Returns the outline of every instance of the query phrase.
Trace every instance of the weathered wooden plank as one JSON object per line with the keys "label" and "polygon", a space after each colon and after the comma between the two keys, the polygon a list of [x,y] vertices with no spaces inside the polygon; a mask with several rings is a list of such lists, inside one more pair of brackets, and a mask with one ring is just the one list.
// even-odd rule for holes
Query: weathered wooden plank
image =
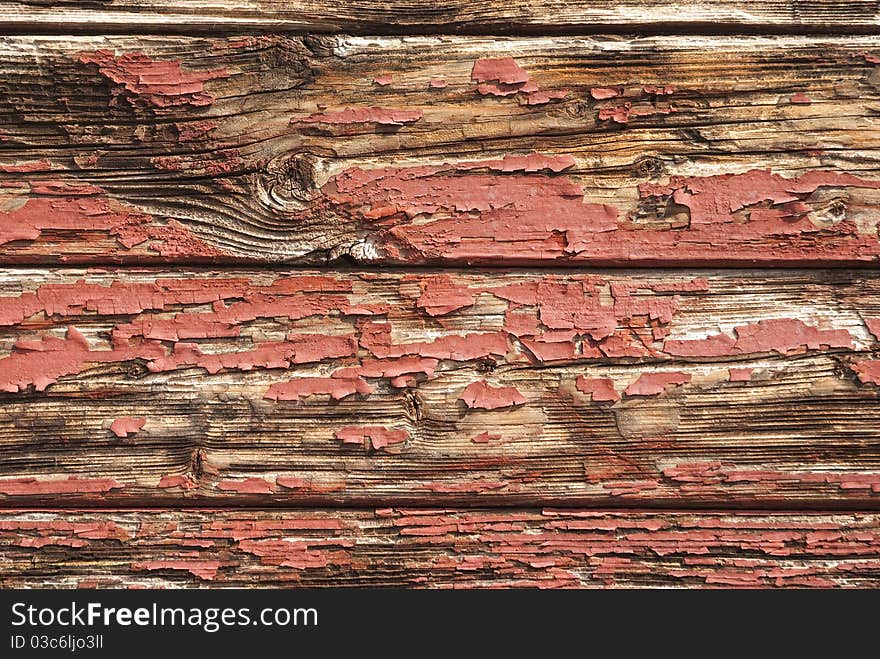
{"label": "weathered wooden plank", "polygon": [[591,0],[518,0],[502,3],[475,3],[463,1],[432,3],[429,9],[421,4],[398,0],[319,1],[309,0],[244,0],[239,2],[194,0],[104,0],[98,5],[88,0],[66,0],[53,6],[40,0],[19,0],[5,3],[0,28],[36,29],[56,32],[82,30],[212,31],[236,29],[254,29],[317,32],[349,32],[367,34],[402,34],[418,32],[481,34],[593,32],[605,30],[690,31],[798,31],[843,33],[878,32],[880,22],[876,0],[810,0],[766,0],[747,4],[726,0],[626,0],[612,4]]}
{"label": "weathered wooden plank", "polygon": [[550,38],[257,36],[214,39],[154,37],[8,37],[0,40],[0,193],[0,263],[62,262],[317,262],[346,257],[362,262],[651,265],[658,264],[876,264],[880,248],[877,234],[880,55],[875,38],[755,37]]}
{"label": "weathered wooden plank", "polygon": [[0,493],[8,505],[229,503],[394,504],[456,503],[729,506],[876,506],[880,492],[880,448],[876,426],[880,388],[880,278],[869,271],[754,271],[431,272],[115,271],[97,270],[8,270],[0,272]]}
{"label": "weathered wooden plank", "polygon": [[374,510],[206,511],[7,511],[0,514],[0,558],[5,566],[0,582],[3,587],[397,586],[437,588],[533,587],[548,588],[618,587],[877,587],[880,583],[880,517],[871,513],[819,513],[615,512],[570,509],[522,510],[387,509]]}

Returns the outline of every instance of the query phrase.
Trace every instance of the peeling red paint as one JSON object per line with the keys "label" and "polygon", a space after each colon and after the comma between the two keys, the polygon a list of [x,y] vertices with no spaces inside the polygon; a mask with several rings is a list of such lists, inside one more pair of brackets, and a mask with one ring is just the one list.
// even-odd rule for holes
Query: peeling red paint
{"label": "peeling red paint", "polygon": [[398,429],[390,430],[381,426],[348,426],[334,432],[334,437],[346,444],[354,444],[366,446],[368,441],[374,450],[385,450],[389,452],[399,451],[398,445],[403,443],[409,439],[409,433],[404,429]]}
{"label": "peeling red paint", "polygon": [[804,104],[809,105],[812,101],[809,96],[802,92],[797,92],[791,96],[789,100],[793,104]]}
{"label": "peeling red paint", "polygon": [[772,319],[734,328],[736,339],[726,334],[712,335],[704,339],[686,340],[667,340],[664,344],[664,351],[673,356],[729,356],[770,352],[777,352],[781,354],[790,354],[795,351],[816,350],[824,346],[830,348],[852,348],[852,338],[848,330],[820,330],[797,319]]}
{"label": "peeling red paint", "polygon": [[101,188],[72,181],[43,181],[29,184],[31,196],[26,197],[24,204],[11,210],[0,210],[0,244],[23,240],[32,241],[38,240],[46,229],[72,232],[91,231],[103,231],[116,238],[118,244],[127,250],[147,242],[147,248],[164,256],[214,257],[220,255],[220,251],[197,238],[177,222],[158,223],[157,219],[127,204],[111,199]]}
{"label": "peeling red paint", "polygon": [[8,165],[4,164],[0,165],[0,171],[9,173],[47,172],[52,170],[53,168],[50,162],[46,159],[42,159],[38,161],[31,161],[23,162],[12,165]]}
{"label": "peeling red paint", "polygon": [[213,580],[222,564],[220,561],[212,560],[155,560],[151,561],[140,561],[131,563],[131,568],[133,572],[144,571],[168,570],[177,571],[186,571],[203,580]]}
{"label": "peeling red paint", "polygon": [[600,108],[598,115],[598,119],[603,121],[607,120],[611,120],[617,123],[624,124],[629,122],[631,118],[651,116],[661,114],[668,114],[675,112],[675,108],[668,104],[635,104],[628,102],[615,106]]}
{"label": "peeling red paint", "polygon": [[77,57],[80,63],[97,65],[99,72],[115,84],[114,102],[123,99],[134,108],[148,110],[158,115],[169,114],[181,108],[210,106],[215,97],[205,89],[205,82],[230,77],[226,68],[203,70],[184,71],[179,61],[157,61],[140,52],[132,52],[118,55],[108,50],[98,50],[91,53],[82,53]]}
{"label": "peeling red paint", "polygon": [[434,316],[444,315],[462,308],[468,307],[474,304],[476,297],[467,287],[456,284],[449,275],[440,274],[435,276],[422,278],[419,283],[422,292],[417,302],[417,307],[424,309],[429,315]]}
{"label": "peeling red paint", "polygon": [[753,368],[728,368],[729,376],[728,378],[730,382],[749,381],[754,370]]}
{"label": "peeling red paint", "polygon": [[273,383],[267,390],[264,398],[282,401],[289,400],[298,400],[302,397],[307,397],[315,395],[329,395],[336,400],[342,399],[355,393],[364,394],[372,393],[373,388],[360,378],[308,377],[310,378],[301,378],[287,382]]}
{"label": "peeling red paint", "polygon": [[880,342],[880,318],[866,318],[864,321],[869,331],[874,337],[876,339]]}
{"label": "peeling red paint", "polygon": [[385,74],[380,76],[374,77],[372,81],[374,85],[381,86],[387,86],[391,84],[393,80],[393,76],[389,74]]}
{"label": "peeling red paint", "polygon": [[482,95],[507,96],[519,93],[525,93],[525,103],[529,105],[538,105],[565,98],[568,94],[568,90],[544,91],[540,90],[537,84],[531,80],[529,74],[510,57],[502,58],[484,58],[475,60],[470,79],[478,83],[477,88],[478,93]]}
{"label": "peeling red paint", "polygon": [[111,490],[123,488],[123,484],[112,478],[98,478],[90,479],[86,478],[70,477],[66,479],[40,479],[28,477],[22,478],[0,478],[0,493],[11,496],[70,494],[97,494],[101,495]]}
{"label": "peeling red paint", "polygon": [[468,408],[491,410],[505,408],[524,404],[527,399],[513,387],[492,387],[485,381],[477,381],[468,385],[459,397]]}
{"label": "peeling red paint", "polygon": [[880,360],[865,360],[854,363],[852,367],[859,379],[862,383],[880,385]]}
{"label": "peeling red paint", "polygon": [[22,391],[32,384],[37,391],[42,391],[60,377],[82,372],[89,364],[126,361],[140,357],[145,358],[162,356],[166,350],[159,344],[147,342],[137,346],[115,348],[111,350],[91,350],[85,338],[75,328],[69,327],[65,339],[48,336],[44,336],[38,341],[19,341],[16,345],[16,352],[0,360],[0,391],[13,392]]}
{"label": "peeling red paint", "polygon": [[224,491],[230,491],[242,494],[271,494],[275,491],[273,485],[267,481],[261,478],[252,477],[244,479],[229,479],[220,481],[217,485],[217,489]]}
{"label": "peeling red paint", "polygon": [[590,93],[593,99],[598,100],[604,100],[623,95],[623,89],[619,87],[597,87],[595,88],[591,88]]}
{"label": "peeling red paint", "polygon": [[356,124],[366,124],[370,123],[399,126],[416,122],[424,116],[421,110],[391,108],[383,107],[369,107],[367,108],[349,108],[332,112],[312,114],[304,118],[293,118],[291,123]]}
{"label": "peeling red paint", "polygon": [[110,427],[110,431],[119,438],[124,438],[137,433],[142,429],[146,422],[146,418],[142,417],[121,417],[113,421]]}
{"label": "peeling red paint", "polygon": [[636,381],[629,385],[624,392],[627,396],[651,396],[663,393],[667,388],[688,383],[691,381],[691,375],[687,373],[677,372],[650,372],[641,374]]}
{"label": "peeling red paint", "polygon": [[441,89],[445,88],[449,85],[445,80],[441,79],[433,79],[429,81],[429,88],[434,89]]}
{"label": "peeling red paint", "polygon": [[576,388],[581,392],[592,395],[592,400],[597,402],[612,401],[616,401],[620,399],[620,395],[615,389],[613,380],[608,378],[587,378],[584,376],[578,376],[576,383]]}

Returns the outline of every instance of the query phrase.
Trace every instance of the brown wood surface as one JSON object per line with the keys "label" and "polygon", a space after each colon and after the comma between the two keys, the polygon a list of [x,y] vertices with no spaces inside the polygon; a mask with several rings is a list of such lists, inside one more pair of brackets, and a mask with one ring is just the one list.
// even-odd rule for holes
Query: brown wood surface
{"label": "brown wood surface", "polygon": [[307,1],[21,0],[4,4],[0,20],[0,587],[410,586],[425,587],[877,587],[880,583],[880,234],[880,3],[782,0],[757,3],[518,0],[501,4]]}
{"label": "brown wood surface", "polygon": [[353,586],[582,588],[587,587],[871,587],[880,579],[880,519],[877,514],[633,512],[560,509],[531,510],[388,509],[370,510],[292,510],[281,512],[247,510],[3,511],[0,515],[0,559],[8,568],[0,579],[1,586],[108,587],[279,587],[327,585]]}
{"label": "brown wood surface", "polygon": [[626,0],[612,4],[595,0],[515,0],[502,3],[475,3],[462,0],[425,3],[397,0],[331,0],[319,3],[313,0],[217,0],[210,2],[203,0],[102,0],[98,3],[87,0],[23,0],[5,2],[0,27],[7,29],[54,31],[192,32],[226,30],[259,30],[315,32],[346,32],[372,34],[441,33],[485,34],[619,31],[735,31],[876,33],[880,25],[876,0],[764,0],[746,3],[729,0]]}
{"label": "brown wood surface", "polygon": [[[7,37],[0,40],[0,235],[2,263],[274,263],[354,261],[362,263],[552,265],[781,265],[876,264],[880,250],[877,233],[880,54],[875,37],[567,37],[549,38],[268,36],[205,39],[184,37]],[[490,82],[493,75],[529,83]]]}
{"label": "brown wood surface", "polygon": [[[382,505],[401,503],[569,504],[876,507],[880,490],[880,445],[877,434],[880,279],[870,271],[757,271],[429,272],[42,270],[7,271],[0,280],[0,446],[0,495],[9,505],[116,504],[131,502],[171,505],[184,501]],[[128,435],[126,419],[141,420]]]}

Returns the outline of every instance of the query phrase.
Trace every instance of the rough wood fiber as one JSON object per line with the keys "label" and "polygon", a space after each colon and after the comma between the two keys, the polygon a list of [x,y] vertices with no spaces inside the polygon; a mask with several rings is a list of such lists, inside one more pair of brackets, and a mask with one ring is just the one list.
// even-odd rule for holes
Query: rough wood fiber
{"label": "rough wood fiber", "polygon": [[876,426],[880,389],[880,280],[869,271],[685,271],[501,272],[156,271],[126,270],[8,270],[0,276],[0,492],[7,505],[119,504],[137,502],[177,506],[182,502],[353,504],[450,503],[730,506],[876,506],[880,492],[880,447]]}
{"label": "rough wood fiber", "polygon": [[615,30],[636,31],[706,31],[835,32],[849,35],[858,32],[877,32],[880,27],[877,0],[764,0],[748,3],[724,0],[625,0],[611,4],[595,0],[517,0],[500,3],[474,3],[463,0],[423,3],[400,0],[334,0],[319,2],[312,0],[245,0],[239,1],[169,0],[65,0],[49,3],[42,0],[6,1],[0,28],[34,29],[57,32],[86,30],[163,31],[181,32],[254,29],[314,32],[345,32],[369,34],[397,34],[425,32],[479,34],[590,32]]}
{"label": "rough wood fiber", "polygon": [[873,587],[880,578],[880,518],[875,514],[646,513],[573,510],[467,510],[389,508],[372,511],[305,510],[283,511],[98,511],[46,512],[8,511],[0,514],[0,558],[6,567],[0,586],[116,587],[303,586],[411,586],[441,588],[531,587],[546,588],[614,587]]}
{"label": "rough wood fiber", "polygon": [[317,262],[347,257],[365,263],[688,265],[876,264],[880,249],[877,233],[880,54],[876,38],[745,37],[551,38],[257,36],[213,39],[153,37],[8,37],[0,39],[0,243],[0,262],[40,264],[66,262]]}

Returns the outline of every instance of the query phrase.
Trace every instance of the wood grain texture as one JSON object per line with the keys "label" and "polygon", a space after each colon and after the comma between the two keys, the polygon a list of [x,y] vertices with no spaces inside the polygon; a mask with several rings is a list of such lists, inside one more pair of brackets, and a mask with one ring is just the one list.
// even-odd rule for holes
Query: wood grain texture
{"label": "wood grain texture", "polygon": [[165,270],[4,270],[0,278],[0,493],[8,505],[176,505],[192,502],[377,505],[454,503],[688,506],[876,507],[880,491],[880,447],[876,426],[880,388],[880,279],[870,271],[750,271],[484,272],[170,271]]}
{"label": "wood grain texture", "polygon": [[99,3],[83,0],[66,0],[50,3],[39,0],[6,1],[0,28],[33,29],[56,32],[85,30],[166,31],[271,30],[375,34],[438,33],[481,34],[593,32],[614,30],[637,31],[738,31],[876,33],[880,27],[880,17],[876,0],[765,0],[746,4],[729,0],[626,0],[611,4],[594,0],[517,0],[501,3],[475,3],[458,0],[426,5],[403,0],[316,1],[312,0],[244,0],[239,2],[194,0],[103,0]]}
{"label": "wood grain texture", "polygon": [[319,510],[266,511],[237,510],[209,511],[5,511],[0,514],[0,559],[6,567],[0,581],[2,587],[218,587],[401,586],[431,588],[539,587],[544,588],[628,587],[875,587],[880,581],[880,518],[875,514],[762,514],[758,513],[618,512],[578,510],[467,510],[390,508],[371,511]]}
{"label": "wood grain texture", "polygon": [[876,265],[878,261],[878,125],[880,58],[875,38],[773,37],[529,38],[312,36],[302,37],[6,37],[0,40],[0,243],[0,263],[320,263],[342,259],[364,263],[600,265]]}

